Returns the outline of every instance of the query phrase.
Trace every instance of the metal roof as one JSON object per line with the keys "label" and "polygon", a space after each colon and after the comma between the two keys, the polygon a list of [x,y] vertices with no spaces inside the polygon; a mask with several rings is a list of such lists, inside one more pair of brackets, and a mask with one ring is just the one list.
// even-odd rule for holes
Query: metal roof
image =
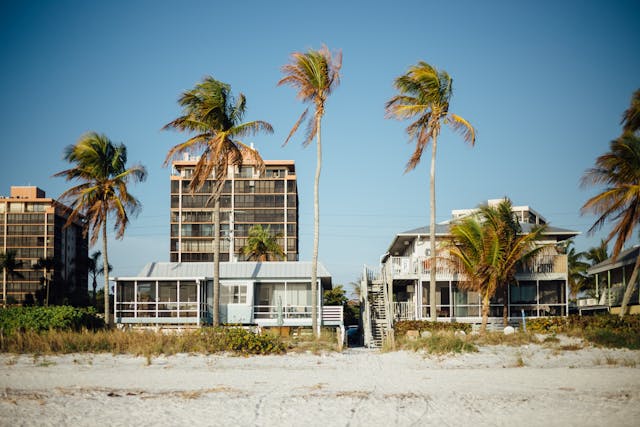
{"label": "metal roof", "polygon": [[[220,262],[220,279],[283,279],[310,278],[312,263],[308,262]],[[208,278],[213,277],[213,262],[187,262],[183,263],[161,262],[151,262],[144,266],[137,277],[154,278],[185,278],[189,277]],[[318,277],[324,280],[330,280],[331,275],[322,263],[318,263]]]}
{"label": "metal roof", "polygon": [[634,264],[640,254],[640,246],[635,246],[631,248],[620,252],[616,259],[610,258],[587,269],[587,274],[594,274],[612,270],[619,267],[627,265]]}

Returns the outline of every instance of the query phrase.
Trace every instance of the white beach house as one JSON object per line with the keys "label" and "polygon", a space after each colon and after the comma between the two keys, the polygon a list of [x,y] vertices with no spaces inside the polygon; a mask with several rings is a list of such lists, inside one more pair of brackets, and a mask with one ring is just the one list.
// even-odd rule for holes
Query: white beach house
{"label": "white beach house", "polygon": [[[221,262],[220,267],[220,323],[227,324],[269,326],[311,326],[311,262]],[[213,263],[207,262],[172,263],[168,262],[153,262],[146,265],[138,275],[133,277],[115,277],[114,310],[116,325],[150,325],[154,326],[187,325],[199,326],[212,323],[213,303]],[[339,326],[343,324],[343,307],[322,306],[322,290],[331,289],[331,275],[323,265],[318,263],[319,304],[318,311],[322,326]]]}
{"label": "white beach house", "polygon": [[[380,267],[376,269],[366,267],[361,282],[362,314],[366,345],[380,345],[385,331],[397,320],[430,320],[429,303],[429,286],[431,273],[436,273],[437,320],[442,321],[453,321],[471,323],[481,323],[481,299],[479,293],[460,289],[458,284],[463,278],[461,272],[443,259],[447,254],[438,253],[439,260],[434,272],[430,265],[429,227],[423,227],[397,234],[382,257]],[[519,266],[514,283],[509,286],[507,307],[509,319],[520,319],[523,315],[528,317],[561,316],[568,314],[567,258],[564,252],[567,240],[580,233],[547,225],[543,238],[537,243],[545,248],[530,262]],[[519,221],[523,232],[529,232],[533,226],[547,223],[546,219],[528,206],[514,206],[513,210]],[[489,323],[501,323],[505,304],[500,291],[491,301]],[[450,221],[436,225],[436,248],[452,238],[449,231]],[[474,213],[475,209],[452,210],[452,221]],[[497,204],[502,200],[490,200],[489,204]]]}

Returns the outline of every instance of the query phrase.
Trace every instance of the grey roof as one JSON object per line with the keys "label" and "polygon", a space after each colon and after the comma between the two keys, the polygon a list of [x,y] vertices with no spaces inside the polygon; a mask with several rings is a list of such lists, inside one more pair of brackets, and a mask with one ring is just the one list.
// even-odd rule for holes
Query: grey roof
{"label": "grey roof", "polygon": [[[387,250],[388,254],[400,253],[406,245],[418,236],[429,236],[430,227],[420,227],[415,229],[399,233],[395,236]],[[543,234],[550,236],[557,236],[561,240],[568,239],[581,233],[575,231],[547,225],[545,232]],[[450,229],[451,225],[450,222],[436,224],[436,236],[450,236]],[[526,233],[530,232],[534,226],[534,224],[526,223],[520,223],[523,232]]]}
{"label": "grey roof", "polygon": [[[225,279],[281,279],[310,278],[312,262],[220,262],[220,278]],[[195,277],[208,278],[213,277],[213,262],[192,262],[182,263],[160,262],[150,262],[140,272],[137,277],[160,278],[182,277],[180,278]],[[318,263],[318,277],[324,279],[332,276],[322,264]]]}
{"label": "grey roof", "polygon": [[594,274],[603,272],[611,270],[627,265],[634,264],[640,254],[640,246],[636,246],[629,249],[620,252],[616,259],[610,258],[589,268],[587,271],[588,274]]}
{"label": "grey roof", "polygon": [[[576,235],[581,234],[577,231],[575,231],[547,225],[545,232],[543,234],[551,235],[556,234],[563,234]],[[430,227],[426,226],[399,233],[399,235],[427,235],[430,231]],[[436,235],[449,235],[451,223],[444,223],[442,224],[436,224]],[[535,225],[530,223],[524,223],[520,223],[523,232],[527,233],[531,231]]]}

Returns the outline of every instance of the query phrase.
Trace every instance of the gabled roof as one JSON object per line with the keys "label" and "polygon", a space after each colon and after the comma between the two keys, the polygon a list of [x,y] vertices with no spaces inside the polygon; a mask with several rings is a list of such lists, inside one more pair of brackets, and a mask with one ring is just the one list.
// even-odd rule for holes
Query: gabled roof
{"label": "gabled roof", "polygon": [[587,274],[594,274],[603,272],[615,269],[624,266],[634,264],[640,254],[640,246],[635,246],[631,248],[620,252],[616,259],[610,258],[587,269]]}
{"label": "gabled roof", "polygon": [[[220,277],[224,280],[232,279],[245,280],[253,279],[268,280],[301,279],[309,279],[311,275],[312,262],[296,261],[298,262],[220,262]],[[211,279],[213,275],[213,262],[187,262],[183,263],[165,262],[151,262],[144,266],[136,277],[118,277],[113,280],[128,280],[148,278],[164,279],[175,278],[196,278]],[[318,263],[318,269],[317,274],[324,286],[331,285],[331,275],[322,263]]]}

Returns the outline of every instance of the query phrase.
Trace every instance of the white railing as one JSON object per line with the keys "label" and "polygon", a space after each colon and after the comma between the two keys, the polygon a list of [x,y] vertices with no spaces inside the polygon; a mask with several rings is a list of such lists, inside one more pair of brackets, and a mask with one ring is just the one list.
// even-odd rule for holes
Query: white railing
{"label": "white railing", "polygon": [[[123,302],[116,302],[115,311],[117,318],[165,318],[198,317],[198,302],[177,302],[173,301],[169,302],[145,302],[125,301]],[[204,304],[201,304],[201,313],[205,310]]]}
{"label": "white railing", "polygon": [[[312,315],[311,310],[312,306],[286,306],[286,307],[270,305],[259,305],[254,307],[254,319],[258,320],[271,319],[311,319]],[[343,308],[342,306],[323,306],[321,309],[323,322],[332,323],[343,323],[344,319]]]}
{"label": "white railing", "polygon": [[[422,275],[430,274],[431,270],[431,257],[390,257],[389,261],[390,271],[393,276]],[[448,258],[439,257],[436,262],[436,275],[447,276],[458,275],[462,274],[461,269],[457,267],[455,262]]]}
{"label": "white railing", "polygon": [[344,313],[343,306],[322,306],[322,319],[323,323],[340,323],[340,324],[344,323]]}
{"label": "white railing", "polygon": [[415,320],[415,306],[413,302],[393,302],[394,315],[394,319],[397,321],[402,320]]}
{"label": "white railing", "polygon": [[[431,257],[415,257],[397,256],[395,257],[390,257],[386,265],[392,277],[428,275],[431,273]],[[519,266],[517,273],[531,274],[538,273],[567,273],[567,255],[543,253],[538,255],[531,260]],[[436,275],[442,277],[458,275],[460,280],[464,274],[462,268],[459,267],[457,261],[444,257],[438,257],[436,263]]]}

